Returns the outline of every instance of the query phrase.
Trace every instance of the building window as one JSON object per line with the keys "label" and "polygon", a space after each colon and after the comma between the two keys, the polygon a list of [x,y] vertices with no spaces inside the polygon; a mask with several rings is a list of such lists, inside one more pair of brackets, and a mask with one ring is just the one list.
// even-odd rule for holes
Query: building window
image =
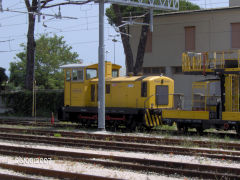
{"label": "building window", "polygon": [[195,51],[195,33],[196,29],[195,26],[191,26],[189,27],[185,27],[185,50],[188,51]]}
{"label": "building window", "polygon": [[155,74],[160,74],[161,73],[161,69],[157,67],[153,67],[152,69],[152,73]]}
{"label": "building window", "polygon": [[183,72],[182,71],[182,67],[180,66],[175,66],[171,68],[173,69],[172,70],[174,74],[182,74]]}
{"label": "building window", "polygon": [[143,72],[145,75],[152,74],[156,75],[165,74],[165,70],[166,72],[165,67],[145,67],[144,69],[143,67]]}
{"label": "building window", "polygon": [[146,74],[151,74],[151,68],[147,67],[148,68],[143,68],[143,73]]}
{"label": "building window", "polygon": [[145,50],[146,53],[151,53],[152,51],[152,31],[151,33],[150,29],[148,29],[147,38],[147,40]]}
{"label": "building window", "polygon": [[240,23],[232,23],[231,26],[231,47],[234,48],[240,48]]}

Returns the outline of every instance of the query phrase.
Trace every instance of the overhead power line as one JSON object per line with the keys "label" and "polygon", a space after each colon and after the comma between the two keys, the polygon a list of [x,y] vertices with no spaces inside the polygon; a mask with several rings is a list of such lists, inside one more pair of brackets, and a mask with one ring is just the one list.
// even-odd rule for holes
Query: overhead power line
{"label": "overhead power line", "polygon": [[[44,16],[48,16],[56,18],[59,18],[57,14],[53,14],[55,15],[51,14],[40,13],[32,12],[21,11],[6,9],[5,9],[2,11],[11,12],[19,13],[26,14],[31,14],[38,15],[39,14]],[[76,17],[62,16],[61,17],[61,18],[74,19],[79,19]]]}

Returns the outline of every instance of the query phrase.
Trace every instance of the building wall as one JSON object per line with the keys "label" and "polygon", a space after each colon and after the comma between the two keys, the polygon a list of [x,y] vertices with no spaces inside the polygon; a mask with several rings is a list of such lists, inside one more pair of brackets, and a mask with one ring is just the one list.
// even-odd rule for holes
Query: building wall
{"label": "building wall", "polygon": [[[185,99],[185,107],[189,109],[191,105],[191,82],[207,78],[202,76],[195,76],[179,74],[170,71],[176,66],[181,66],[181,56],[185,49],[185,27],[190,26],[196,26],[195,45],[195,52],[214,51],[228,50],[231,49],[231,23],[236,23],[240,22],[240,8],[232,8],[230,9],[227,8],[219,10],[210,10],[196,11],[189,13],[175,13],[156,16],[154,18],[154,29],[152,35],[152,52],[145,54],[143,67],[164,67],[167,69],[165,74],[175,79],[175,93],[184,93]],[[130,40],[135,60],[137,51],[141,27],[140,25],[130,26],[130,33],[132,36]]]}
{"label": "building wall", "polygon": [[229,7],[238,6],[240,6],[240,1],[238,0],[229,0]]}

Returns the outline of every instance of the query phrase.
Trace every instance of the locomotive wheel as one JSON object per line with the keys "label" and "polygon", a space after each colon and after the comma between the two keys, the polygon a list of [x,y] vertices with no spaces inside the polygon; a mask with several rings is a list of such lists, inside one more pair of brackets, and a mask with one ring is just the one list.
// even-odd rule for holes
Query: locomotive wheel
{"label": "locomotive wheel", "polygon": [[126,128],[131,131],[135,131],[137,126],[136,120],[132,117],[134,116],[129,116],[127,121],[126,122]]}
{"label": "locomotive wheel", "polygon": [[186,134],[188,131],[188,126],[181,123],[177,123],[177,130],[180,132],[182,132]]}
{"label": "locomotive wheel", "polygon": [[203,134],[203,130],[205,130],[201,127],[197,127],[196,130],[198,134],[202,136]]}
{"label": "locomotive wheel", "polygon": [[129,128],[130,128],[131,131],[135,131],[137,126],[136,123],[136,121],[132,120]]}
{"label": "locomotive wheel", "polygon": [[177,125],[177,129],[179,132],[183,131],[183,124],[178,122]]}
{"label": "locomotive wheel", "polygon": [[112,122],[109,121],[106,128],[108,129],[106,130],[109,130],[113,132],[116,132],[118,129],[119,125],[117,121],[110,121]]}
{"label": "locomotive wheel", "polygon": [[240,125],[236,125],[236,131],[239,136],[240,136]]}
{"label": "locomotive wheel", "polygon": [[188,133],[188,127],[189,126],[185,125],[183,127],[183,133],[186,134]]}

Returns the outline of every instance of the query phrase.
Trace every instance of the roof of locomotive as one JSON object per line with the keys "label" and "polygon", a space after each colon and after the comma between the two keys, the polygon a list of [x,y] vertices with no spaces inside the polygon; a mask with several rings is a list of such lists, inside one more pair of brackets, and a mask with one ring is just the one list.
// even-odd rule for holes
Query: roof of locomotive
{"label": "roof of locomotive", "polygon": [[68,64],[60,66],[60,68],[66,69],[67,68],[73,68],[86,67],[92,64],[87,64],[79,63],[77,64]]}
{"label": "roof of locomotive", "polygon": [[[118,82],[125,82],[140,81],[152,81],[162,79],[167,79],[172,81],[172,79],[168,77],[164,76],[123,76],[119,77],[107,77],[106,76],[105,81]],[[90,81],[94,82],[97,82],[98,80],[98,78],[95,78]]]}
{"label": "roof of locomotive", "polygon": [[[60,66],[60,68],[65,69],[80,68],[86,68],[84,67],[91,68],[98,68],[98,64],[96,62],[95,64],[89,63],[77,63],[73,64],[68,64]],[[115,69],[120,69],[122,66],[116,64],[112,64],[111,62],[112,67]],[[110,63],[107,61],[105,61],[105,63]]]}

